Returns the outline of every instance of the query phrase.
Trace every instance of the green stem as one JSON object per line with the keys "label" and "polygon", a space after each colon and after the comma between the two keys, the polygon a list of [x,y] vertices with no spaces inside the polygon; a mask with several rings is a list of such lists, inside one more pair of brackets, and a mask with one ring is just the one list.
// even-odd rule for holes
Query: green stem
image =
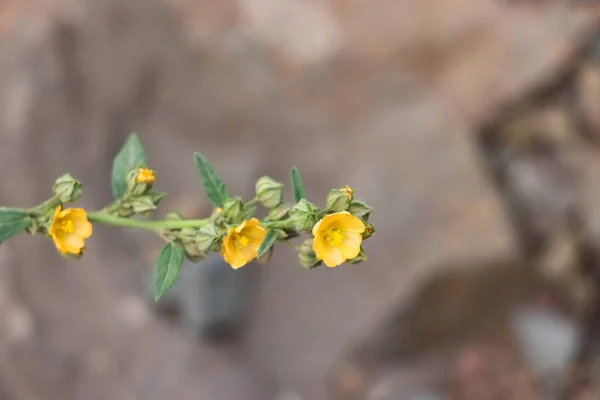
{"label": "green stem", "polygon": [[271,229],[293,229],[294,227],[294,223],[290,220],[284,220],[282,221],[263,221],[261,224],[263,227]]}
{"label": "green stem", "polygon": [[52,209],[54,210],[57,207],[62,204],[62,203],[58,197],[54,197],[50,199],[49,199],[42,203],[28,210],[27,211],[29,215],[40,215],[44,214],[47,210]]}
{"label": "green stem", "polygon": [[111,225],[136,228],[145,229],[157,232],[163,229],[198,228],[206,224],[209,220],[208,218],[197,220],[173,220],[151,221],[146,221],[120,217],[110,215],[104,212],[101,211],[97,212],[89,212],[87,215],[89,220],[93,222],[98,222]]}

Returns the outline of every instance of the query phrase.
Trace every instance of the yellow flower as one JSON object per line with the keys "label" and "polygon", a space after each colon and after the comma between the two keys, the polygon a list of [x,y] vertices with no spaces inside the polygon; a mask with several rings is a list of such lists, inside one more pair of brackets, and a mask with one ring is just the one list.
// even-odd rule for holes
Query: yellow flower
{"label": "yellow flower", "polygon": [[135,181],[138,183],[153,183],[155,180],[154,171],[151,170],[146,168],[140,168],[136,177]]}
{"label": "yellow flower", "polygon": [[230,228],[222,243],[221,252],[223,259],[235,269],[242,267],[257,257],[259,247],[265,237],[267,230],[259,226],[259,219],[253,218],[243,222],[236,227]]}
{"label": "yellow flower", "polygon": [[335,213],[326,216],[315,224],[312,231],[315,238],[313,244],[313,249],[318,260],[322,260],[328,267],[334,267],[339,265],[350,259],[357,257],[360,252],[360,248],[362,240],[362,233],[366,229],[362,220],[352,215],[346,211]]}
{"label": "yellow flower", "polygon": [[81,254],[84,247],[84,241],[92,235],[92,224],[88,221],[86,211],[81,208],[69,208],[62,211],[62,206],[58,206],[55,211],[49,232],[58,250],[64,254],[68,253],[73,254]]}

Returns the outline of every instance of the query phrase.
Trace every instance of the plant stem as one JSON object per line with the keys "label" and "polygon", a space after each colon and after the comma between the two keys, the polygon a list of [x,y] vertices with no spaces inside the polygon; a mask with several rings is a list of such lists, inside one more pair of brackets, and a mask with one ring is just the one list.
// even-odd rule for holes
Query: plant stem
{"label": "plant stem", "polygon": [[42,203],[28,210],[29,215],[35,214],[42,213],[49,209],[54,209],[60,205],[61,203],[60,199],[57,197],[52,197],[54,198],[49,199]]}
{"label": "plant stem", "polygon": [[288,220],[284,220],[280,221],[265,221],[261,222],[261,226],[271,229],[290,229],[294,228],[294,224],[292,221]]}
{"label": "plant stem", "polygon": [[112,225],[145,229],[158,232],[162,229],[198,228],[206,224],[210,220],[208,218],[197,220],[173,220],[151,221],[146,221],[120,217],[114,216],[101,211],[97,212],[90,212],[87,214],[89,221],[96,222]]}

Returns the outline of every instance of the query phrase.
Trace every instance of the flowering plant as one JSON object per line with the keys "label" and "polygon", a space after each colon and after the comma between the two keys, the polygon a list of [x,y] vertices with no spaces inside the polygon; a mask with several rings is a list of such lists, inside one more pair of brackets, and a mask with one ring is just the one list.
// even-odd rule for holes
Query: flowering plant
{"label": "flowering plant", "polygon": [[[55,196],[30,209],[0,207],[0,243],[22,232],[34,235],[40,233],[52,239],[59,253],[67,257],[81,258],[85,251],[85,242],[92,234],[93,222],[153,231],[165,241],[156,263],[154,279],[154,292],[156,301],[167,292],[176,280],[185,257],[196,262],[206,257],[209,252],[219,252],[227,263],[234,269],[240,268],[255,259],[267,261],[276,242],[291,244],[290,240],[305,233],[311,235],[297,247],[299,263],[305,268],[312,269],[324,263],[328,268],[347,263],[356,264],[366,260],[361,241],[370,237],[376,229],[368,221],[372,208],[364,202],[354,199],[354,190],[347,186],[329,191],[325,207],[321,209],[306,199],[300,174],[294,166],[291,171],[292,202],[283,202],[284,185],[267,176],[260,177],[256,183],[256,195],[250,202],[238,197],[231,197],[225,184],[204,155],[195,152],[195,162],[204,190],[214,209],[210,216],[200,219],[188,219],[177,211],[168,212],[163,220],[146,220],[135,217],[151,215],[166,194],[154,190],[155,174],[147,165],[145,152],[137,135],[132,133],[114,160],[111,178],[113,201],[100,211],[88,211],[82,208],[65,208],[66,204],[77,202],[83,193],[82,184],[69,174],[59,177],[51,189]],[[259,204],[270,211],[261,221],[255,217],[256,208]]]}

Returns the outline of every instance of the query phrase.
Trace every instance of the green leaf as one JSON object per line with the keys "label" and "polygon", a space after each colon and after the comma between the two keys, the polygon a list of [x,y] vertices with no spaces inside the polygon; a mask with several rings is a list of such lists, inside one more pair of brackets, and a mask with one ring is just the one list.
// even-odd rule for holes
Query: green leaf
{"label": "green leaf", "polygon": [[22,232],[30,225],[31,221],[26,211],[25,210],[0,207],[0,244],[4,241]]}
{"label": "green leaf", "polygon": [[146,163],[146,155],[138,136],[134,133],[129,136],[129,137],[122,148],[116,156],[113,163],[111,182],[112,192],[115,199],[121,198],[125,193],[127,189],[127,174],[133,169],[141,166]]}
{"label": "green leaf", "polygon": [[267,233],[265,237],[260,245],[258,249],[258,253],[257,258],[259,258],[266,254],[274,244],[279,236],[279,232],[275,229],[270,229]]}
{"label": "green leaf", "polygon": [[295,202],[299,202],[303,198],[305,198],[305,195],[303,185],[299,171],[294,165],[291,170],[291,180],[293,195]]}
{"label": "green leaf", "polygon": [[183,247],[177,244],[169,243],[163,246],[160,253],[155,267],[154,286],[154,291],[155,301],[158,301],[174,284],[179,274],[181,266],[183,262],[185,252]]}
{"label": "green leaf", "polygon": [[227,189],[224,183],[212,166],[208,161],[205,156],[199,153],[194,153],[195,161],[197,169],[200,175],[202,184],[209,199],[216,207],[223,208],[226,201],[229,197]]}

